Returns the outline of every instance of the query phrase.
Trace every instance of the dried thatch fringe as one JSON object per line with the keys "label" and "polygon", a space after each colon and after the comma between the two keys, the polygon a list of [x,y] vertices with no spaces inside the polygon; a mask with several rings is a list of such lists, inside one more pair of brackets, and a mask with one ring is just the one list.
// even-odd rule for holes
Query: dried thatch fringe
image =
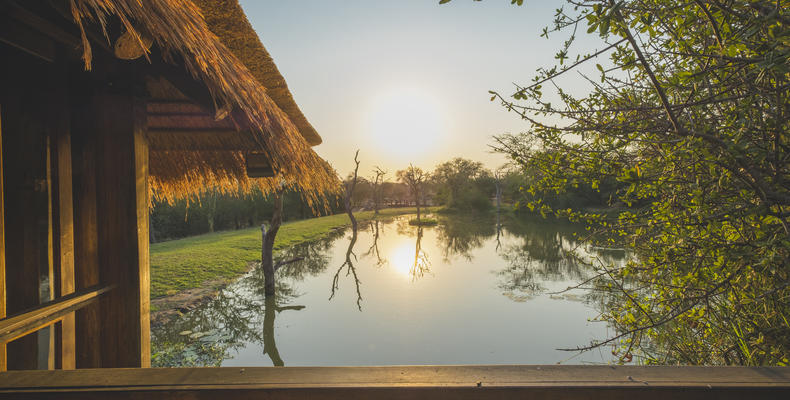
{"label": "dried thatch fringe", "polygon": [[268,96],[272,98],[279,108],[283,110],[297,127],[299,131],[309,144],[316,145],[321,144],[321,138],[303,114],[294,100],[285,80],[280,73],[272,58],[261,42],[259,37],[247,19],[242,8],[237,0],[192,0],[200,8],[209,28],[234,55],[245,64],[254,77],[266,88]]}
{"label": "dried thatch fringe", "polygon": [[[72,16],[82,32],[83,52],[86,68],[90,70],[91,56],[90,44],[85,33],[85,22],[97,22],[107,37],[106,24],[109,17],[117,17],[125,28],[136,38],[140,38],[135,26],[145,30],[160,48],[166,60],[172,62],[174,53],[180,55],[188,71],[196,78],[205,83],[216,103],[223,106],[230,105],[241,110],[250,122],[252,139],[258,146],[255,150],[267,151],[271,156],[272,165],[281,176],[256,183],[246,177],[240,153],[222,152],[226,155],[202,159],[206,152],[195,152],[191,155],[180,154],[182,164],[174,153],[151,151],[151,188],[158,197],[168,199],[191,196],[200,191],[214,187],[222,188],[232,184],[255,185],[267,191],[283,181],[302,190],[311,203],[326,193],[336,193],[339,189],[337,177],[332,168],[314,152],[288,117],[266,93],[265,89],[239,60],[230,52],[208,28],[198,8],[188,0],[136,0],[71,0]],[[170,160],[161,159],[165,154],[176,158]],[[183,171],[185,165],[191,166],[188,170]]]}
{"label": "dried thatch fringe", "polygon": [[[332,176],[336,183],[336,173],[329,164],[322,160],[321,170],[309,175],[307,181],[297,182],[276,177],[272,178],[248,178],[246,172],[243,152],[223,151],[178,151],[150,151],[149,162],[151,199],[172,203],[178,199],[197,200],[200,195],[210,190],[224,194],[237,195],[248,193],[254,188],[258,188],[264,193],[270,193],[281,186],[301,191],[304,199],[314,210],[319,211],[328,204],[324,201],[326,196],[338,193],[338,186],[333,182],[320,182],[326,176]],[[189,170],[184,171],[181,165],[190,165]]]}

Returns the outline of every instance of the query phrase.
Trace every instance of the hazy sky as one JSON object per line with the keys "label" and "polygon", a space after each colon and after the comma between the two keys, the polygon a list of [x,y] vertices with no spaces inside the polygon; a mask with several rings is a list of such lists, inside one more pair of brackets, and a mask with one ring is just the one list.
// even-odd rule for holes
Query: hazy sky
{"label": "hazy sky", "polygon": [[431,171],[437,163],[459,156],[481,161],[493,169],[506,160],[488,149],[492,135],[508,132],[520,132],[529,128],[516,115],[489,101],[491,89],[511,94],[513,82],[528,83],[537,67],[552,64],[554,54],[565,37],[556,35],[549,40],[538,38],[542,28],[551,22],[555,8],[566,3],[561,0],[526,1],[523,7],[511,6],[509,0],[456,0],[441,6],[434,0],[241,0],[246,14],[287,81],[296,101],[324,140],[315,150],[345,176],[353,169],[353,151],[360,149],[360,174],[367,177],[376,164],[387,170],[392,180],[395,171],[411,163]]}

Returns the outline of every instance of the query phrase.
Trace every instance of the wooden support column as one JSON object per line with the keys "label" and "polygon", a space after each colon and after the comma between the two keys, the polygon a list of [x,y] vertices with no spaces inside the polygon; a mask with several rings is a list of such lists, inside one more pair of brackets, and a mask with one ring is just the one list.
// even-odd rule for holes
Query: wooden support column
{"label": "wooden support column", "polygon": [[[6,273],[5,268],[5,244],[4,199],[3,170],[2,123],[2,105],[0,105],[0,318],[6,318],[6,286],[5,277]],[[0,343],[0,372],[7,371],[7,364],[6,343]]]}
{"label": "wooden support column", "polygon": [[[46,235],[46,245],[44,251],[46,263],[41,265],[41,279],[47,283],[39,286],[39,302],[49,302],[55,299],[56,275],[54,269],[54,262],[55,254],[53,250],[55,240],[54,236],[53,207],[52,156],[52,149],[51,136],[47,135],[44,139],[45,151],[45,166],[46,192],[45,204],[46,210],[46,219],[42,221],[46,225],[41,228]],[[42,328],[39,332],[39,352],[44,351],[43,357],[39,362],[39,368],[51,370],[55,368],[55,355],[56,349],[55,342],[56,330],[51,326]]]}
{"label": "wooden support column", "polygon": [[[6,285],[6,313],[11,314],[38,305],[42,298],[40,290],[42,286],[46,289],[43,278],[48,275],[50,257],[49,222],[49,183],[47,179],[47,140],[46,119],[36,107],[38,103],[33,95],[10,85],[8,91],[3,92],[0,101],[3,105],[2,114],[3,125],[4,215],[4,230],[14,233],[5,237]],[[48,338],[39,333],[34,333],[8,343],[7,348],[8,369],[34,369],[48,366],[49,355],[45,353],[49,343]],[[10,75],[18,80],[21,72]]]}
{"label": "wooden support column", "polygon": [[[77,290],[85,289],[99,284],[99,261],[96,182],[96,145],[93,133],[94,128],[90,123],[92,116],[90,107],[75,107],[72,122],[73,144],[73,182],[74,216],[74,264],[75,282]],[[100,342],[102,333],[99,302],[93,302],[75,313],[76,343],[76,368],[101,368]],[[82,104],[83,99],[75,99],[74,103]]]}
{"label": "wooden support column", "polygon": [[97,148],[96,169],[96,180],[99,263],[100,283],[116,287],[100,303],[101,334],[101,367],[150,367],[149,295],[148,168],[148,146],[145,134],[145,107],[143,102],[126,94],[101,93],[93,96],[92,103]]}
{"label": "wooden support column", "polygon": [[[51,140],[52,147],[51,156],[53,188],[52,204],[54,229],[53,252],[55,260],[55,281],[56,297],[62,297],[75,292],[74,255],[74,218],[72,184],[72,151],[69,121],[69,108],[65,96],[59,96],[64,102],[56,101],[51,109],[53,120]],[[75,317],[73,313],[64,317],[62,321],[56,325],[56,368],[67,369],[72,369],[76,368],[75,331]]]}

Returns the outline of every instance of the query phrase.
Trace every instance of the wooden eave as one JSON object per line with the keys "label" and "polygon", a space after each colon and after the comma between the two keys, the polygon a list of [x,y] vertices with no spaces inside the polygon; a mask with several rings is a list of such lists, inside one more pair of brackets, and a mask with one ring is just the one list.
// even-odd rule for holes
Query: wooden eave
{"label": "wooden eave", "polygon": [[[146,108],[147,135],[149,139],[151,151],[161,151],[240,152],[257,154],[256,160],[260,165],[261,155],[268,157],[266,152],[255,139],[247,119],[238,111],[218,116],[210,93],[202,83],[193,79],[183,68],[164,62],[158,50],[154,46],[148,59],[143,58],[132,61],[116,61],[132,65],[138,80],[145,80],[144,96],[148,97]],[[0,4],[0,41],[22,50],[48,62],[56,62],[56,58],[67,57],[72,62],[77,62],[81,54],[81,42],[65,7],[58,8],[56,3],[31,4],[8,1]],[[88,31],[94,49],[102,53],[97,55],[95,62],[113,58],[112,50],[101,32]],[[89,74],[90,78],[101,82],[104,72],[101,66]],[[268,174],[257,176],[272,176]]]}

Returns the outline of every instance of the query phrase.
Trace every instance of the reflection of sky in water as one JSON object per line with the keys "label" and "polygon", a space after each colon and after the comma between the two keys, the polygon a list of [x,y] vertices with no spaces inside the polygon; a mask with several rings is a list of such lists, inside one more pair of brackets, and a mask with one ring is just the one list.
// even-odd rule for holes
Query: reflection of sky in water
{"label": "reflection of sky in water", "polygon": [[[562,249],[575,247],[569,226],[562,229],[547,222],[507,224],[498,236],[493,221],[442,222],[439,226],[419,228],[407,225],[405,218],[379,223],[376,241],[376,225],[362,226],[350,258],[353,271],[344,265],[351,235],[348,231],[331,241],[293,252],[307,251],[311,261],[295,263],[278,271],[278,309],[266,312],[262,295],[263,279],[253,272],[224,291],[219,300],[178,320],[165,329],[154,331],[155,340],[187,343],[191,352],[201,353],[180,331],[217,329],[215,335],[202,339],[204,344],[214,339],[214,357],[229,357],[221,365],[268,366],[274,358],[263,352],[276,346],[275,355],[288,365],[498,364],[602,363],[611,359],[607,348],[578,355],[554,349],[584,345],[608,335],[606,324],[588,321],[598,314],[580,289],[561,295],[547,293],[576,284],[588,274],[584,267],[563,255]],[[358,277],[362,311],[357,308],[358,294],[353,272]],[[337,289],[329,301],[334,275],[338,274]]]}

